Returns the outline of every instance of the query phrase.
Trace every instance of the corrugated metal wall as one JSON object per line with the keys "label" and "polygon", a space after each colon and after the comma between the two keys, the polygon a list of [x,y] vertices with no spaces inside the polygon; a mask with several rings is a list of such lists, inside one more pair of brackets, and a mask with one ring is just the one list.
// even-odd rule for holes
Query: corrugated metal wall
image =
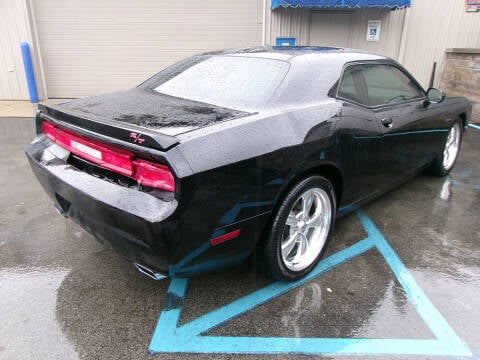
{"label": "corrugated metal wall", "polygon": [[78,97],[129,88],[134,86],[173,62],[192,54],[209,50],[234,47],[262,45],[263,18],[262,0],[227,1],[219,0],[198,1],[194,0],[172,1],[146,0],[131,1],[105,0],[34,0],[34,10],[41,48],[48,93],[48,97]]}
{"label": "corrugated metal wall", "polygon": [[303,8],[278,8],[270,13],[270,22],[267,31],[269,35],[267,38],[267,43],[275,45],[277,37],[291,37],[296,38],[297,45],[309,45],[309,41],[311,10]]}
{"label": "corrugated metal wall", "polygon": [[407,10],[406,27],[403,49],[399,59],[403,64],[420,82],[426,88],[429,82],[433,63],[438,62],[435,85],[438,84],[446,48],[480,48],[480,13],[466,13],[465,1],[461,0],[412,0],[412,7]]}
{"label": "corrugated metal wall", "polygon": [[[397,10],[393,11],[385,9],[373,8],[371,9],[359,9],[355,10],[352,19],[349,47],[359,49],[375,52],[397,59],[399,54],[401,37],[405,14],[405,10]],[[366,41],[368,20],[382,20],[381,27],[379,42],[370,41]]]}
{"label": "corrugated metal wall", "polygon": [[[365,8],[367,9],[357,9],[346,11],[352,13],[348,39],[346,43],[338,43],[337,46],[349,47],[371,51],[379,53],[396,58],[398,57],[400,48],[400,42],[403,26],[405,11],[401,10],[392,11],[384,9],[372,8],[374,9]],[[296,37],[298,45],[322,45],[320,44],[313,44],[309,37],[311,22],[312,9],[280,8],[271,12],[269,35],[270,44],[275,44],[276,37]],[[382,20],[381,29],[380,41],[376,42],[366,42],[366,36],[368,20]],[[334,16],[342,11],[321,11],[324,13]]]}
{"label": "corrugated metal wall", "polygon": [[20,42],[23,41],[31,42],[26,5],[24,0],[0,0],[0,99],[5,100],[25,100],[29,98],[28,93],[20,48]]}

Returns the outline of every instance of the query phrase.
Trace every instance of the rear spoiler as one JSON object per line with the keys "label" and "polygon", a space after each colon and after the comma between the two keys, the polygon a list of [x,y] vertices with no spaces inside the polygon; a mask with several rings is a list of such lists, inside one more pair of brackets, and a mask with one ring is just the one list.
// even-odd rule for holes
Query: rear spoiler
{"label": "rear spoiler", "polygon": [[138,147],[155,149],[165,151],[179,143],[179,140],[175,137],[163,134],[141,127],[123,123],[113,120],[101,119],[92,115],[86,118],[84,114],[58,105],[48,104],[39,104],[36,119],[36,130],[39,134],[42,130],[41,124],[45,120],[78,133],[86,135],[99,140],[106,140],[110,142],[113,140],[120,140],[114,142],[126,146],[133,145],[138,148]]}

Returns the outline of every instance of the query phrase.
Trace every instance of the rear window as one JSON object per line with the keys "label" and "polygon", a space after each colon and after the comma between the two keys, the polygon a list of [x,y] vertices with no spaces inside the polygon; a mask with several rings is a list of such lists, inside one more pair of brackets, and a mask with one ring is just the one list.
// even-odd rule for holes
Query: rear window
{"label": "rear window", "polygon": [[204,61],[197,62],[160,84],[150,85],[156,92],[176,97],[183,98],[233,109],[253,109],[267,103],[284,78],[289,68],[289,63],[281,60],[236,56],[219,56],[217,57],[206,57]]}

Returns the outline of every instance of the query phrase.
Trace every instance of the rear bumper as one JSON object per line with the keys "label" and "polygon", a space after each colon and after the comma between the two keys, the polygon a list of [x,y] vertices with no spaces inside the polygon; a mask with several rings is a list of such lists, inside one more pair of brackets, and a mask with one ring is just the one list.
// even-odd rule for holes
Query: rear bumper
{"label": "rear bumper", "polygon": [[98,241],[132,261],[163,272],[168,270],[170,253],[176,228],[176,221],[169,219],[179,205],[176,200],[164,201],[133,188],[126,187],[97,178],[74,168],[61,159],[52,154],[48,148],[54,144],[43,136],[39,136],[28,146],[26,153],[34,174],[50,197],[54,200],[56,207],[66,216],[72,219],[95,237]]}

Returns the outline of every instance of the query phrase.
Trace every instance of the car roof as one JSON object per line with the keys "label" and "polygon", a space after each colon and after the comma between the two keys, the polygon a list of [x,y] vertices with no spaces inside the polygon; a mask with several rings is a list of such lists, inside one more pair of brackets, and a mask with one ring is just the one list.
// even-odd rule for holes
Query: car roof
{"label": "car roof", "polygon": [[348,61],[375,60],[384,60],[389,58],[381,55],[361,50],[336,47],[310,46],[261,46],[257,47],[253,47],[229,49],[204,53],[201,55],[215,55],[219,56],[223,55],[234,56],[251,57],[275,59],[281,60],[290,61],[294,58],[305,57],[303,56],[325,57],[325,56],[337,58],[339,60],[343,58],[348,59]]}

